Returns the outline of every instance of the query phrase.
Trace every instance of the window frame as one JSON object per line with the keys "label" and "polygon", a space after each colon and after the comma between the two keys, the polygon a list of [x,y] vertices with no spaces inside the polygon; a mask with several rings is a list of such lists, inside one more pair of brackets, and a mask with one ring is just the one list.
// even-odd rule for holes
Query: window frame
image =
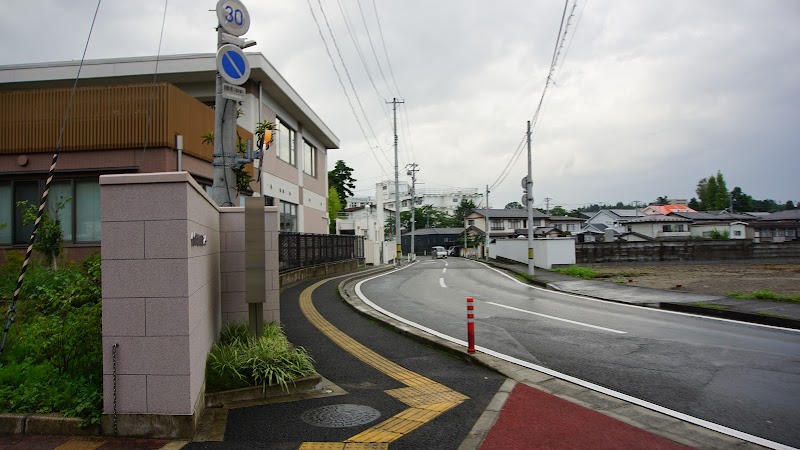
{"label": "window frame", "polygon": [[[297,133],[295,129],[279,117],[276,117],[277,136],[278,138],[276,153],[276,158],[280,160],[296,167],[297,165],[297,151],[296,147]],[[283,140],[284,127],[288,132],[288,148],[284,148]],[[284,150],[288,154],[284,157]]]}
{"label": "window frame", "polygon": [[[305,139],[303,139],[303,169],[304,173],[311,176],[315,178],[317,177],[317,148]],[[307,162],[311,162],[308,165]],[[308,166],[309,166],[310,165],[310,171]]]}

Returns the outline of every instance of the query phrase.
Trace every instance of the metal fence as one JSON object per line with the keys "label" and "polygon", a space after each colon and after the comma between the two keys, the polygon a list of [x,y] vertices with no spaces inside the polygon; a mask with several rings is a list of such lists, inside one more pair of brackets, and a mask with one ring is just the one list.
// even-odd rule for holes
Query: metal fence
{"label": "metal fence", "polygon": [[280,232],[279,237],[279,273],[333,262],[364,258],[364,240],[362,236],[342,235],[333,235],[287,232]]}

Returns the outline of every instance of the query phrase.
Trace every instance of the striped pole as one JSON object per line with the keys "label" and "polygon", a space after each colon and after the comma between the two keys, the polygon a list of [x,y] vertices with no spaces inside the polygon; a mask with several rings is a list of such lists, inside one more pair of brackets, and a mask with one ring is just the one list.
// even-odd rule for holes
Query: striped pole
{"label": "striped pole", "polygon": [[16,316],[16,304],[23,282],[28,265],[30,261],[37,231],[42,218],[43,212],[46,205],[50,185],[52,181],[68,118],[72,106],[81,72],[85,59],[86,54],[99,9],[102,0],[98,0],[83,53],[62,121],[58,139],[54,151],[52,162],[41,199],[26,255],[21,269],[16,288],[13,295],[11,304],[6,314],[6,322],[0,344],[0,355],[3,352],[8,332],[11,325],[14,321]]}
{"label": "striped pole", "polygon": [[19,295],[32,254],[36,235],[45,209],[50,186],[52,181],[57,162],[59,152],[57,148],[54,153],[49,173],[40,202],[24,261],[22,265],[16,288],[13,295],[11,304],[6,314],[6,321],[0,345],[0,354],[4,349],[5,343],[10,326],[14,322],[16,315],[16,305]]}
{"label": "striped pole", "polygon": [[468,345],[468,353],[471,354],[475,353],[475,347],[474,324],[474,304],[473,306],[474,299],[471,297],[467,297],[467,323]]}

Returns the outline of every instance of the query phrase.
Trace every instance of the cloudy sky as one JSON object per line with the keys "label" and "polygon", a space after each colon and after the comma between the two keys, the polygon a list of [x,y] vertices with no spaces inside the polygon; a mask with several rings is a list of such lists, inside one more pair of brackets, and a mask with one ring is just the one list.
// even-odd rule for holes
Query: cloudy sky
{"label": "cloudy sky", "polygon": [[[722,170],[730,189],[737,185],[756,199],[800,200],[800,3],[795,0],[704,1],[682,0],[653,2],[596,0],[569,1],[567,34],[533,132],[533,168],[535,205],[561,205],[569,209],[589,203],[650,202],[658,197],[691,198],[698,180]],[[398,114],[401,179],[406,179],[404,165],[419,163],[418,181],[427,190],[494,186],[490,198],[493,208],[521,198],[520,178],[528,172],[526,152],[513,159],[524,139],[526,123],[537,111],[552,61],[565,3],[559,1],[505,0],[490,2],[471,0],[319,0],[265,1],[243,0],[253,21],[247,37],[259,43],[250,49],[263,53],[341,140],[341,149],[329,152],[329,167],[339,158],[354,168],[358,195],[374,194],[374,183],[393,178],[391,111],[385,100],[402,99]],[[93,0],[31,0],[0,3],[0,64],[80,60],[97,2]],[[88,59],[157,55],[165,0],[103,0],[87,53]],[[215,52],[215,0],[168,0],[161,54]]]}

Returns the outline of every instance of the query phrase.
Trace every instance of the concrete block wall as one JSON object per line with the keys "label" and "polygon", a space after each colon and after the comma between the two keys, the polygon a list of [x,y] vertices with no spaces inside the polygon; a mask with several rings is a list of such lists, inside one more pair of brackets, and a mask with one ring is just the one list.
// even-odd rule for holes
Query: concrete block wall
{"label": "concrete block wall", "polygon": [[[222,306],[221,315],[223,324],[248,323],[248,306],[245,296],[245,223],[243,206],[234,208],[222,208],[220,216],[220,222],[222,230],[221,238],[221,275],[222,283],[221,290]],[[265,274],[266,301],[263,307],[263,315],[264,323],[273,322],[280,325],[280,310],[279,293],[280,285],[278,269],[279,233],[279,223],[278,208],[265,206],[265,255],[267,263]],[[270,264],[274,260],[274,265]]]}
{"label": "concrete block wall", "polygon": [[[103,238],[102,255],[104,385],[104,432],[112,433],[112,415],[116,412],[120,435],[136,436],[191,437],[203,406],[204,376],[207,354],[225,322],[247,322],[247,306],[244,301],[244,208],[218,208],[187,172],[104,176],[100,177]],[[265,207],[266,229],[267,303],[264,308],[265,321],[279,320],[278,249],[278,215],[276,207]],[[112,350],[116,344],[116,368],[112,359]],[[245,315],[239,314],[241,302]],[[113,387],[116,372],[116,393]]]}

